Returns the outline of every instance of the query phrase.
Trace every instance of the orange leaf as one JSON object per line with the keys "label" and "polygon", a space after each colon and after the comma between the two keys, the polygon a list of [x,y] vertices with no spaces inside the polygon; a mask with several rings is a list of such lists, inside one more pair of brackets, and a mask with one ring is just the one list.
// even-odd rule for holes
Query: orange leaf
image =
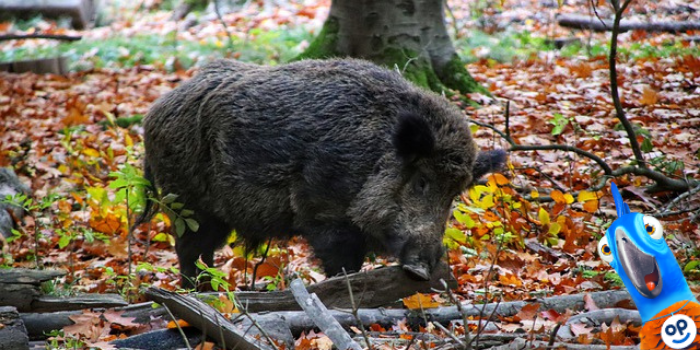
{"label": "orange leaf", "polygon": [[431,296],[427,294],[416,293],[412,296],[403,298],[403,302],[405,306],[409,309],[414,310],[418,310],[422,309],[439,307],[440,304],[432,300]]}
{"label": "orange leaf", "polygon": [[597,200],[592,200],[585,202],[583,205],[583,209],[588,212],[591,213],[595,213],[597,210],[599,205],[599,201]]}
{"label": "orange leaf", "polygon": [[497,173],[493,173],[495,174],[491,174],[488,178],[488,183],[493,184],[500,186],[508,185],[509,181],[504,175]]}
{"label": "orange leaf", "polygon": [[519,278],[515,275],[511,274],[508,274],[504,275],[499,275],[499,281],[504,284],[507,285],[512,285],[516,287],[518,287],[522,286],[522,282],[520,278]]}
{"label": "orange leaf", "polygon": [[180,328],[185,327],[189,327],[189,324],[185,321],[181,319],[178,319],[177,321],[177,325],[174,321],[169,321],[166,327],[169,329],[171,329],[178,328],[178,324]]}
{"label": "orange leaf", "polygon": [[558,190],[555,190],[551,192],[551,196],[553,200],[557,203],[566,203],[566,200],[562,192]]}

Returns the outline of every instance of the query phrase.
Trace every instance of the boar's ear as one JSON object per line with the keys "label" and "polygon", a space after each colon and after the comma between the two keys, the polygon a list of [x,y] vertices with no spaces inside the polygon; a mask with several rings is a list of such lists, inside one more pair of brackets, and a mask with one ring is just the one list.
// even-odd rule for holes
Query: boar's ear
{"label": "boar's ear", "polygon": [[473,168],[473,177],[475,181],[480,178],[485,174],[500,170],[505,163],[506,157],[506,153],[502,150],[494,150],[483,152],[479,152]]}
{"label": "boar's ear", "polygon": [[393,138],[393,143],[399,157],[406,163],[411,163],[419,158],[428,156],[433,151],[435,144],[435,137],[429,125],[425,119],[415,113],[405,112],[399,113],[398,123]]}

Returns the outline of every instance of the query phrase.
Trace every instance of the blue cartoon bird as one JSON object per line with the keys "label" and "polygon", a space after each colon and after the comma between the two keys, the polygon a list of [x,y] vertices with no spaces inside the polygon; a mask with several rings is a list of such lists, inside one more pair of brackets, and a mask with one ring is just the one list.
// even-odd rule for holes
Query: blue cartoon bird
{"label": "blue cartoon bird", "polygon": [[[642,339],[641,349],[663,349],[664,344],[673,349],[696,348],[700,337],[695,341],[700,320],[697,316],[700,305],[692,293],[674,256],[663,237],[663,228],[660,222],[654,217],[631,212],[628,205],[624,203],[616,185],[612,182],[611,189],[614,200],[618,218],[612,223],[598,245],[598,252],[602,260],[609,263],[619,275],[641,315],[644,326],[641,333]],[[684,319],[679,319],[683,314],[690,315]],[[667,320],[675,316],[674,320]]]}

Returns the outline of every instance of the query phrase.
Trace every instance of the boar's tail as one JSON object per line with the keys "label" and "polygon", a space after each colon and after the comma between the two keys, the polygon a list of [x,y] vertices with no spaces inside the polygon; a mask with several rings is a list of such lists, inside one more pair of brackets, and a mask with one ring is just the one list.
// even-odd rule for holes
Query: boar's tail
{"label": "boar's tail", "polygon": [[137,226],[143,223],[148,222],[157,211],[157,209],[152,199],[157,193],[155,185],[155,180],[153,176],[152,171],[147,159],[144,159],[144,178],[149,181],[149,185],[144,188],[144,193],[146,200],[145,206],[143,210],[134,223],[131,228],[132,233]]}
{"label": "boar's tail", "polygon": [[480,178],[485,174],[501,170],[505,163],[506,157],[506,153],[502,150],[493,150],[479,153],[475,162],[473,170],[473,178],[476,180]]}

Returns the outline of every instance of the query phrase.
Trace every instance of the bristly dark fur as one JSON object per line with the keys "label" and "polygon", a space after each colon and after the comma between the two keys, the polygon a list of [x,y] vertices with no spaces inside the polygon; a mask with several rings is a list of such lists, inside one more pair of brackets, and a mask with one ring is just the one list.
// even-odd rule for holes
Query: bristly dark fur
{"label": "bristly dark fur", "polygon": [[[360,60],[326,60],[311,60],[271,67],[260,66],[231,61],[218,61],[205,68],[193,78],[157,101],[145,119],[146,165],[163,193],[175,193],[186,208],[193,210],[200,229],[177,238],[176,249],[184,277],[193,277],[196,272],[194,262],[201,253],[204,262],[211,265],[214,250],[224,243],[232,228],[251,246],[273,237],[305,236],[329,275],[359,269],[368,251],[387,252],[398,257],[417,277],[424,278],[442,255],[442,236],[453,198],[472,182],[477,151],[464,116],[444,98],[416,87],[394,72]],[[503,160],[497,156],[495,160],[478,169],[479,174],[498,168]]]}

